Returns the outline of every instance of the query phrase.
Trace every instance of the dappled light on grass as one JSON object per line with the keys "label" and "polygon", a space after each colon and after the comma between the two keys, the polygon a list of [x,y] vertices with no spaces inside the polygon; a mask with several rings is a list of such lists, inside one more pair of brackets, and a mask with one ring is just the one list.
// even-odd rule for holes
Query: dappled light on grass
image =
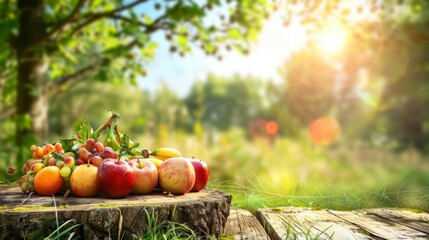
{"label": "dappled light on grass", "polygon": [[233,207],[255,210],[258,208],[279,207],[293,206],[304,207],[311,207],[317,209],[353,210],[365,208],[390,207],[411,208],[428,211],[429,207],[428,201],[429,199],[429,187],[423,187],[412,190],[404,190],[400,188],[390,191],[383,187],[373,190],[367,190],[357,187],[338,187],[332,186],[323,190],[315,188],[304,191],[302,186],[295,186],[302,192],[298,193],[297,192],[285,193],[280,190],[272,189],[268,190],[263,182],[253,182],[247,178],[240,181],[228,181],[219,183],[215,182],[210,184],[209,187],[223,190],[233,195]]}

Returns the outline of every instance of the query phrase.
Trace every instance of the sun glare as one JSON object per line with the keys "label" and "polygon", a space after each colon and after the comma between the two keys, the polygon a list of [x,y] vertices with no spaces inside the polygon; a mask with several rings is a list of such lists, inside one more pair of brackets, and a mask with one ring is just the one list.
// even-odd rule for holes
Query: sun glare
{"label": "sun glare", "polygon": [[328,55],[330,55],[335,54],[339,52],[345,47],[347,40],[347,34],[348,36],[346,29],[340,26],[333,26],[321,31],[318,35],[316,40],[318,48],[324,53]]}

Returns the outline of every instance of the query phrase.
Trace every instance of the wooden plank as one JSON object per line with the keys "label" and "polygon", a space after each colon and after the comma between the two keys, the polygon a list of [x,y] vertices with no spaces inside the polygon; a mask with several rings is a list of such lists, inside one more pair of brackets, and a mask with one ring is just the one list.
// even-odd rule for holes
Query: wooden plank
{"label": "wooden plank", "polygon": [[225,229],[224,234],[232,236],[236,239],[262,239],[260,240],[266,239],[270,239],[262,226],[256,218],[256,217],[252,215],[249,211],[241,209],[231,209],[230,214],[227,221]]}
{"label": "wooden plank", "polygon": [[424,233],[429,234],[429,213],[421,212],[418,213],[407,210],[399,209],[366,209],[365,212],[375,215],[379,217],[393,221],[399,224],[416,230]]}
{"label": "wooden plank", "polygon": [[350,212],[329,210],[327,211],[342,219],[348,222],[356,225],[363,229],[369,233],[380,238],[387,239],[428,239],[429,237],[427,234],[421,232],[411,228],[399,224],[384,218],[381,218],[377,216],[372,214],[368,214],[363,211],[354,211]]}
{"label": "wooden plank", "polygon": [[308,218],[316,229],[320,231],[324,231],[328,235],[332,237],[331,239],[345,240],[352,239],[381,239],[375,236],[372,236],[367,232],[361,228],[353,224],[346,222],[325,210],[318,210]]}
{"label": "wooden plank", "polygon": [[379,239],[368,235],[360,228],[352,224],[348,223],[324,210],[313,211],[309,209],[290,207],[286,208],[274,210],[267,209],[262,209],[257,211],[258,217],[263,224],[265,224],[266,229],[272,239],[338,239],[342,240],[355,239]]}
{"label": "wooden plank", "polygon": [[320,231],[312,226],[308,221],[305,221],[303,212],[299,211],[276,211],[272,212],[261,212],[264,220],[265,225],[270,227],[268,231],[272,233],[270,236],[274,239],[292,239],[305,240],[309,238],[314,239],[329,239],[330,237],[324,231]]}

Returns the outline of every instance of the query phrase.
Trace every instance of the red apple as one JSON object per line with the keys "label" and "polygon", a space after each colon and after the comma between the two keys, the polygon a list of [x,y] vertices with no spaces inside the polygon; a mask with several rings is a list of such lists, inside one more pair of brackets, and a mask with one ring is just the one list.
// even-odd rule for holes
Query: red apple
{"label": "red apple", "polygon": [[135,183],[135,173],[133,169],[126,161],[117,159],[107,158],[100,164],[97,176],[98,188],[100,195],[110,198],[122,198],[127,196],[131,191]]}
{"label": "red apple", "polygon": [[98,169],[96,166],[89,164],[82,164],[75,168],[71,175],[70,180],[70,185],[72,192],[76,195],[80,197],[92,197],[96,196],[97,192],[97,175]]}
{"label": "red apple", "polygon": [[210,175],[210,171],[206,162],[202,161],[203,160],[192,159],[191,162],[194,168],[196,178],[195,183],[191,191],[196,192],[197,192],[204,188],[208,182],[209,177]]}
{"label": "red apple", "polygon": [[187,193],[191,190],[195,183],[195,173],[194,168],[190,160],[186,158],[182,157],[175,157],[168,159],[161,164],[159,168],[159,182],[162,189],[173,194],[183,194]]}
{"label": "red apple", "polygon": [[144,159],[134,159],[128,162],[130,166],[134,169],[136,177],[135,183],[132,189],[132,194],[145,194],[149,193],[157,186],[158,182],[158,172],[157,168],[154,163],[148,160]]}

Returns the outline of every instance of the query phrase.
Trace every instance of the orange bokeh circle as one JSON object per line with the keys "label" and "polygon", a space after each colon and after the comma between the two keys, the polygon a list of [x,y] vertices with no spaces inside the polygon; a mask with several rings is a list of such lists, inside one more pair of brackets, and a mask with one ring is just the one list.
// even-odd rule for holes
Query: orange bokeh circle
{"label": "orange bokeh circle", "polygon": [[337,120],[328,117],[324,117],[314,120],[308,127],[308,134],[311,140],[314,144],[321,145],[327,145],[332,143],[336,141],[339,137],[341,133],[341,129],[340,125]]}

